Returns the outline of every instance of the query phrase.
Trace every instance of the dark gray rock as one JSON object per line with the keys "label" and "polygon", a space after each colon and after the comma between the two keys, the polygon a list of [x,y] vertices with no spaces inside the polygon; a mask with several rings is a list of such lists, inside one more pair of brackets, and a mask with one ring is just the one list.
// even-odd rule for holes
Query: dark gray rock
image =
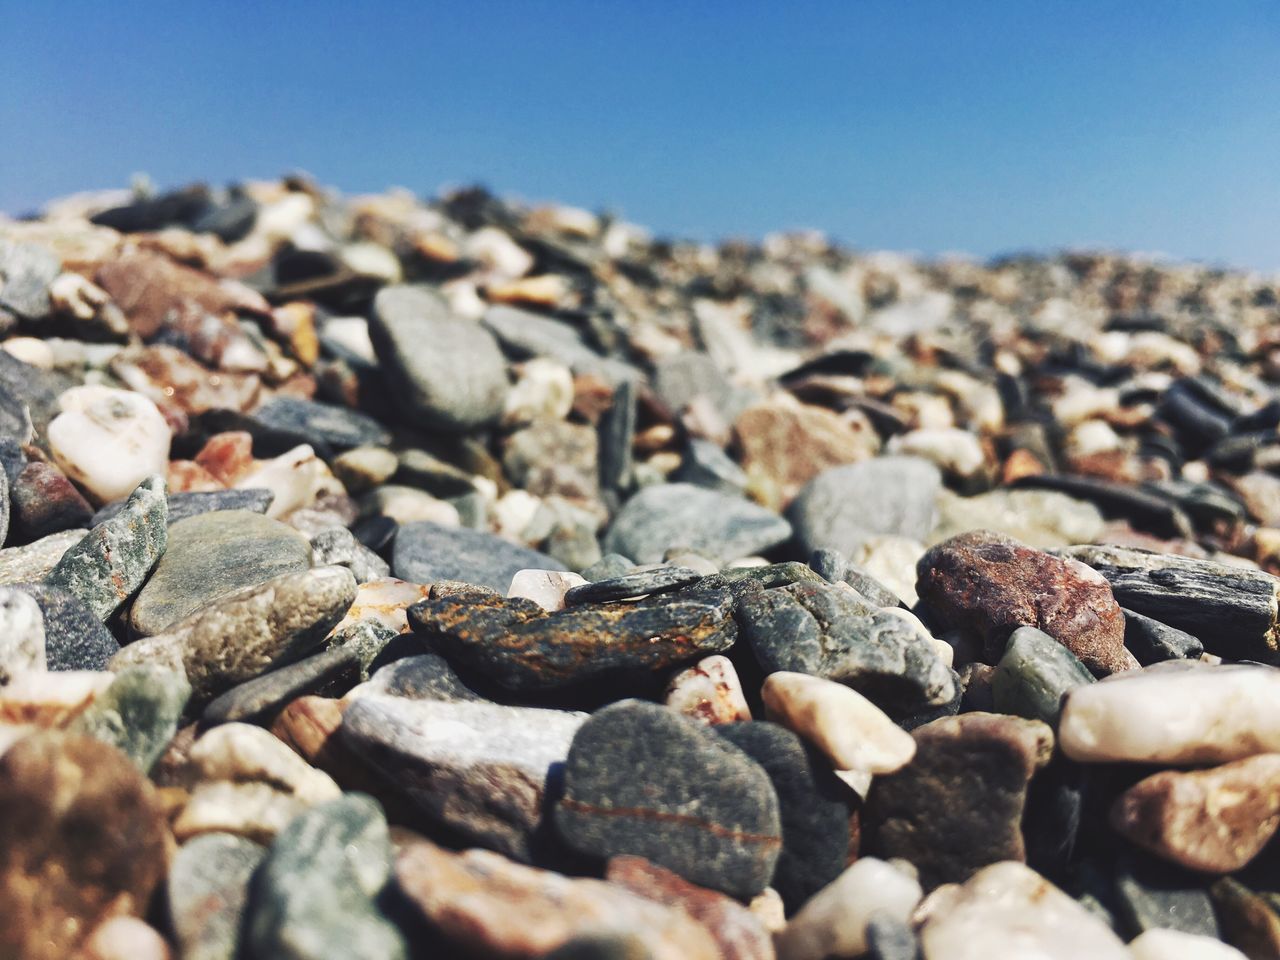
{"label": "dark gray rock", "polygon": [[799,909],[810,897],[838,877],[847,864],[850,844],[850,809],[846,799],[849,789],[832,774],[830,761],[806,746],[795,733],[767,721],[724,724],[713,729],[757,762],[769,776],[778,797],[783,844],[771,885],[779,893],[789,914]]}
{"label": "dark gray rock", "polygon": [[617,552],[640,563],[659,563],[668,550],[675,547],[686,548],[725,561],[762,552],[787,540],[791,532],[790,524],[780,516],[747,500],[689,484],[678,483],[656,485],[645,488],[628,500],[610,526],[602,545],[605,552]]}
{"label": "dark gray rock", "polygon": [[564,794],[555,809],[555,825],[564,839],[582,854],[604,858],[625,854],[641,856],[675,872],[694,883],[744,898],[753,897],[770,883],[782,846],[778,796],[765,770],[743,752],[707,727],[648,701],[625,700],[598,711],[577,731],[566,762]]}
{"label": "dark gray rock", "polygon": [[581,571],[581,575],[589,582],[596,582],[623,576],[635,569],[636,564],[620,554],[614,553],[609,553],[588,567]]}
{"label": "dark gray rock", "polygon": [[707,352],[685,351],[658,360],[654,367],[653,389],[662,402],[674,413],[679,414],[698,398],[703,398],[730,424],[735,422],[740,413],[757,398],[756,392],[733,384]]}
{"label": "dark gray rock", "polygon": [[505,359],[492,335],[476,322],[453,316],[443,298],[427,288],[403,286],[384,287],[377,295],[368,330],[379,359],[394,388],[397,405],[403,415],[439,429],[462,432],[494,422],[501,413],[508,385]]}
{"label": "dark gray rock", "polygon": [[140,588],[165,551],[167,542],[167,505],[164,479],[153,475],[140,483],[117,516],[96,526],[81,540],[64,554],[44,580],[50,585],[65,588],[76,595],[104,622]]}
{"label": "dark gray rock", "polygon": [[433,653],[408,656],[384,665],[375,671],[361,691],[412,700],[470,701],[479,702],[486,700],[465,685],[444,657]]}
{"label": "dark gray rock", "polygon": [[24,319],[35,320],[44,318],[52,309],[48,288],[62,270],[60,259],[45,246],[18,242],[0,238],[0,311],[8,311]]}
{"label": "dark gray rock", "polygon": [[1093,675],[1070,651],[1051,636],[1033,627],[1022,627],[1014,631],[992,678],[994,704],[997,711],[1045,722],[1056,729],[1063,696],[1075,687],[1095,682]]}
{"label": "dark gray rock", "polygon": [[234,960],[239,954],[244,913],[249,894],[252,875],[266,855],[266,848],[243,837],[225,833],[209,833],[191,839],[178,850],[170,865],[166,881],[168,912],[183,960]]}
{"label": "dark gray rock", "polygon": [[47,668],[51,671],[106,670],[110,660],[120,649],[118,642],[97,616],[77,596],[62,588],[37,583],[18,583],[13,586],[32,597],[39,606],[44,619]]}
{"label": "dark gray rock", "polygon": [[490,587],[505,594],[515,573],[525,568],[564,570],[564,566],[549,556],[484,532],[443,526],[424,521],[400,526],[394,541],[391,563],[393,576],[412,582],[426,584],[444,580],[457,580]]}
{"label": "dark gray rock", "polygon": [[596,581],[570,588],[565,594],[565,603],[570,605],[616,601],[671,592],[698,582],[704,574],[686,567],[661,567]]}
{"label": "dark gray rock", "polygon": [[871,536],[886,534],[905,536],[920,541],[926,540],[935,523],[937,498],[941,487],[941,475],[934,465],[922,459],[903,456],[887,456],[826,470],[809,482],[792,503],[787,514],[794,528],[796,540],[807,554],[819,548],[831,549],[848,557]]}
{"label": "dark gray rock", "polygon": [[276,713],[297,697],[310,694],[342,695],[356,680],[359,673],[359,659],[354,648],[334,647],[328,650],[269,672],[230,689],[213,700],[204,709],[202,717],[204,723],[255,722]]}
{"label": "dark gray rock", "polygon": [[484,326],[496,336],[506,350],[516,358],[549,357],[570,368],[573,373],[594,375],[611,385],[640,378],[640,372],[624,363],[602,356],[589,347],[575,328],[567,323],[525,310],[505,305],[491,305],[482,320]]}
{"label": "dark gray rock", "polygon": [[1113,866],[1111,903],[1122,931],[1132,937],[1151,929],[1171,929],[1203,936],[1220,937],[1219,923],[1206,879],[1152,858],[1125,855]]}
{"label": "dark gray rock", "polygon": [[[168,498],[168,521],[170,526],[194,516],[211,512],[241,510],[261,514],[266,512],[274,498],[274,493],[265,489],[229,489],[225,490],[169,493]],[[125,506],[126,500],[118,500],[104,506],[93,515],[91,524],[96,525],[114,517]]]}
{"label": "dark gray rock", "polygon": [[184,673],[159,667],[139,666],[121,671],[104,693],[95,699],[72,723],[72,730],[116,747],[130,757],[147,774],[175,735],[191,690]]}
{"label": "dark gray rock", "polygon": [[686,447],[681,465],[672,477],[675,481],[691,484],[735,496],[742,496],[749,483],[746,473],[718,444],[699,438],[691,438]]}
{"label": "dark gray rock", "polygon": [[[232,429],[246,429],[268,451],[277,449],[281,451],[300,444],[309,444],[324,457],[333,452],[367,444],[381,446],[390,442],[390,434],[377,420],[350,408],[287,396],[276,396],[250,414],[234,415],[235,422],[225,425]],[[220,416],[231,411],[216,411]]]}
{"label": "dark gray rock", "polygon": [[602,490],[624,492],[631,487],[633,466],[632,447],[636,428],[637,408],[637,388],[633,381],[624,381],[615,388],[611,405],[602,416],[599,425],[598,461],[599,465],[599,483]]}
{"label": "dark gray rock", "polygon": [[311,548],[304,536],[288,524],[242,509],[196,514],[169,527],[167,550],[148,582],[139,593],[130,612],[130,625],[137,635],[148,636],[162,632],[215,600],[244,588],[263,583],[282,574],[307,570],[311,567]]}
{"label": "dark gray rock", "polygon": [[76,383],[70,377],[59,372],[44,370],[21,361],[7,351],[0,351],[0,435],[15,437],[24,443],[31,442],[32,436],[47,437],[48,423],[61,412],[59,396]]}
{"label": "dark gray rock", "polygon": [[439,498],[461,497],[475,492],[475,487],[471,474],[421,449],[409,449],[397,452],[397,468],[393,478],[395,483],[419,488]]}
{"label": "dark gray rock", "polygon": [[1125,618],[1125,645],[1142,666],[1173,659],[1198,659],[1203,652],[1203,645],[1197,637],[1134,611],[1122,608]]}

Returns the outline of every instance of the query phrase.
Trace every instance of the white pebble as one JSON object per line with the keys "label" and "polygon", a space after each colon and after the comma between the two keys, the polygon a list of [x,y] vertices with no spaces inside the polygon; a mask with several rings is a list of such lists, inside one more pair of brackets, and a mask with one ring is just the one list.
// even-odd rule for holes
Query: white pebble
{"label": "white pebble", "polygon": [[48,426],[48,443],[55,462],[72,479],[84,487],[98,503],[107,503],[127,496],[148,475],[166,473],[171,435],[168,424],[153,402],[141,394],[102,386],[79,386],[66,391],[58,398],[62,412]]}
{"label": "white pebble", "polygon": [[555,612],[565,608],[564,596],[569,589],[587,582],[583,577],[576,573],[551,570],[525,569],[516,572],[511,581],[507,594],[507,598],[522,598],[531,600],[537,603],[547,612]]}
{"label": "white pebble", "polygon": [[1129,949],[1133,960],[1245,960],[1245,955],[1235,948],[1212,937],[1165,929],[1152,929],[1146,931],[1130,942]]}
{"label": "white pebble", "polygon": [[867,950],[866,929],[869,921],[877,912],[905,922],[920,899],[921,889],[917,881],[886,862],[875,858],[863,857],[845,870],[839,877],[812,897],[775,939],[778,960],[821,960],[829,956],[857,957]]}

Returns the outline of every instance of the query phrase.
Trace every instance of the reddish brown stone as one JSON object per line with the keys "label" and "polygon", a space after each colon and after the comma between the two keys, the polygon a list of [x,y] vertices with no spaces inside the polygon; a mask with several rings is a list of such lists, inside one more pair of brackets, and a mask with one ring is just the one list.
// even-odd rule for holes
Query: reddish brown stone
{"label": "reddish brown stone", "polygon": [[225,485],[199,464],[189,460],[176,460],[170,462],[167,472],[167,488],[169,493],[214,491],[225,489]]}
{"label": "reddish brown stone", "polygon": [[0,918],[0,956],[39,960],[61,960],[72,953],[97,924],[114,915],[141,915],[165,870],[167,830],[155,790],[125,754],[97,740],[44,731],[24,738],[0,757]]}
{"label": "reddish brown stone", "polygon": [[195,457],[195,462],[228,487],[232,486],[252,469],[255,463],[252,454],[252,437],[248,432],[235,431],[213,435]]}
{"label": "reddish brown stone", "polygon": [[971,531],[944,541],[927,551],[917,565],[917,592],[941,631],[957,630],[981,645],[984,659],[993,663],[1001,656],[1009,636],[1020,626],[1035,626],[1061,642],[1097,675],[1104,675],[1138,666],[1123,644],[1125,618],[1105,578],[1078,561],[1060,558],[1031,548],[1011,538],[988,531]]}
{"label": "reddish brown stone", "polygon": [[33,460],[26,464],[10,489],[11,517],[15,541],[22,542],[34,540],[59,531],[88,526],[94,511],[88,502],[65,475],[53,464]]}
{"label": "reddish brown stone", "polygon": [[158,344],[122,354],[112,360],[112,371],[133,389],[149,397],[162,409],[169,405],[189,414],[197,414],[213,409],[247,410],[257,401],[261,386],[260,379],[254,374],[211,371],[182,351],[167,345]]}

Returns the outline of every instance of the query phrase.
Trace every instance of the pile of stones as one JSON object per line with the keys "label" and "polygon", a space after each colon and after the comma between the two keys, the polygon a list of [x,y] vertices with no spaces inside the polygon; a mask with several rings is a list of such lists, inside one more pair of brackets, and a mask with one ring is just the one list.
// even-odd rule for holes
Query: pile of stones
{"label": "pile of stones", "polygon": [[300,176],[233,187],[77,194],[0,228],[0,958],[101,960],[468,957],[659,960],[1277,958],[1280,950],[1280,463],[1280,282],[1240,273],[1093,253],[977,262],[856,253],[806,233],[714,246],[666,241],[612,215],[501,200],[476,187],[424,201],[405,192],[345,198]]}

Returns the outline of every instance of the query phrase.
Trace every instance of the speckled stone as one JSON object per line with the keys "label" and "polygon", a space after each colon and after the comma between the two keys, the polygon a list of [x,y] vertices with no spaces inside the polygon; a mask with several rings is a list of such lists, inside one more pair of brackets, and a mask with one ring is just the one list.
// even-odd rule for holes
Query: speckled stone
{"label": "speckled stone", "polygon": [[9,484],[8,496],[11,506],[12,535],[16,541],[29,541],[39,539],[60,531],[95,525],[90,519],[94,509],[65,475],[53,464],[33,460],[24,466]]}
{"label": "speckled stone", "polygon": [[409,618],[415,632],[443,655],[475,669],[509,690],[544,690],[606,679],[646,678],[650,673],[729,648],[736,636],[732,597],[727,589],[694,587],[628,604],[587,605],[549,614],[533,601],[501,598],[476,599],[454,596],[426,600],[409,609]]}
{"label": "speckled stone", "polygon": [[664,566],[582,584],[571,588],[565,593],[565,603],[569,605],[610,602],[666,593],[694,584],[704,575],[687,567]]}
{"label": "speckled stone", "polygon": [[0,588],[0,686],[6,685],[15,675],[31,671],[43,671],[47,669],[47,661],[43,613],[34,599],[24,592],[10,588]]}
{"label": "speckled stone", "polygon": [[721,655],[714,655],[702,659],[693,665],[675,674],[669,682],[665,694],[666,705],[686,716],[709,725],[748,721],[752,719],[739,676],[731,660]]}
{"label": "speckled stone", "polygon": [[44,619],[46,660],[47,668],[52,671],[91,670],[105,670],[112,657],[121,650],[116,639],[94,613],[76,596],[63,588],[33,583],[16,583],[13,587],[33,597],[40,609]]}
{"label": "speckled stone", "polygon": [[346,675],[348,686],[358,675],[359,659],[354,648],[339,646],[273,670],[230,689],[209,703],[203,711],[202,718],[206,723],[219,723],[261,720],[278,711],[299,696],[324,692],[334,696],[343,691],[334,689]]}
{"label": "speckled stone", "polygon": [[754,896],[770,883],[782,846],[778,797],[766,772],[743,752],[709,729],[655,704],[627,699],[599,710],[577,731],[565,765],[565,791],[555,810],[555,823],[564,840],[584,854],[605,857],[632,853],[669,868],[692,882],[740,897]]}
{"label": "speckled stone", "polygon": [[[218,511],[247,511],[262,514],[267,511],[273,500],[273,492],[263,489],[231,489],[221,490],[186,492],[170,492],[167,497],[168,507],[168,520],[170,527],[179,522],[198,515]],[[91,524],[96,525],[116,515],[127,501],[117,500],[104,506],[93,515]]]}
{"label": "speckled stone", "polygon": [[81,541],[88,532],[84,529],[72,529],[49,535],[25,545],[0,549],[0,584],[10,584],[41,581],[68,550]]}
{"label": "speckled stone", "polygon": [[190,687],[183,673],[157,667],[139,666],[120,671],[110,686],[72,723],[72,729],[118,748],[131,758],[145,774],[149,772],[175,734],[184,708],[190,696]]}
{"label": "speckled stone", "polygon": [[183,960],[235,960],[241,940],[241,928],[253,873],[266,855],[266,848],[245,838],[225,833],[210,833],[193,838],[181,847],[171,863],[166,882],[168,910]]}
{"label": "speckled stone", "polygon": [[415,583],[428,584],[442,580],[456,580],[489,587],[502,593],[506,592],[515,574],[525,568],[561,570],[564,566],[549,556],[481,531],[447,527],[423,521],[405,524],[397,531],[393,547],[391,563],[394,576]]}
{"label": "speckled stone", "polygon": [[1069,650],[1049,635],[1033,627],[1022,627],[1014,631],[992,678],[993,701],[997,711],[1042,721],[1056,728],[1060,714],[1062,699],[1072,688],[1095,682],[1093,676]]}

